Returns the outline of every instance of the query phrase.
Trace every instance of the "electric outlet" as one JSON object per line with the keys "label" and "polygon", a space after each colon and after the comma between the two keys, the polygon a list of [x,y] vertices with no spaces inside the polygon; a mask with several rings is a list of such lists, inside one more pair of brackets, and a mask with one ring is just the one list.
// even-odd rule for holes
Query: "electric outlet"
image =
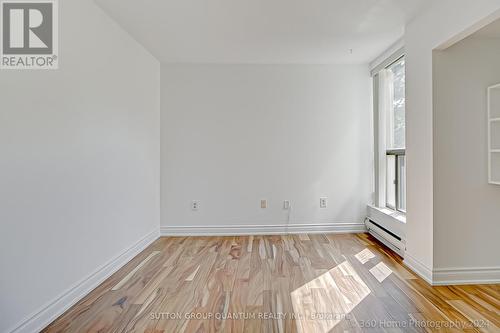
{"label": "electric outlet", "polygon": [[289,200],[285,200],[283,205],[283,209],[287,210],[290,209],[290,202]]}
{"label": "electric outlet", "polygon": [[327,208],[328,203],[328,199],[325,197],[321,197],[320,200],[320,208]]}
{"label": "electric outlet", "polygon": [[262,209],[266,209],[268,204],[267,202],[268,201],[264,199],[262,200],[261,201],[261,207]]}
{"label": "electric outlet", "polygon": [[191,206],[191,208],[194,212],[195,211],[199,210],[200,204],[200,202],[196,200],[192,201]]}

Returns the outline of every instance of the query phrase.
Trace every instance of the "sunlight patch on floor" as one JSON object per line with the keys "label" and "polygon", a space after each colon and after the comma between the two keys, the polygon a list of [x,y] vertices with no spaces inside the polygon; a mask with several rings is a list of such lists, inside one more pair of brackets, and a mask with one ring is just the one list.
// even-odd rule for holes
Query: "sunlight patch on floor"
{"label": "sunlight patch on floor", "polygon": [[372,275],[381,283],[391,274],[392,274],[392,270],[385,264],[381,262],[369,270]]}
{"label": "sunlight patch on floor", "polygon": [[291,294],[292,304],[297,325],[297,329],[299,333],[307,333],[311,332],[320,333],[327,333],[332,329],[350,313],[371,291],[359,276],[349,262],[345,261],[344,262],[295,290]]}
{"label": "sunlight patch on floor", "polygon": [[356,259],[362,264],[364,264],[375,257],[375,255],[367,248],[366,248],[355,255]]}

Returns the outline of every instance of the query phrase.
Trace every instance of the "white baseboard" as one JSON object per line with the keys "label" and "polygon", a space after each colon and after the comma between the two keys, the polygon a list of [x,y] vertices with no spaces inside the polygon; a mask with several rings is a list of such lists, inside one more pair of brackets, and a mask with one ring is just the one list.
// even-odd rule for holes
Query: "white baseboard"
{"label": "white baseboard", "polygon": [[431,285],[435,286],[448,285],[480,284],[500,284],[500,267],[489,267],[467,268],[444,268],[430,269],[419,261],[407,253],[406,253],[404,261],[405,265]]}
{"label": "white baseboard", "polygon": [[409,268],[423,279],[428,283],[432,285],[433,283],[433,271],[428,267],[412,256],[407,252],[406,251],[405,256],[403,263]]}
{"label": "white baseboard", "polygon": [[160,231],[162,236],[225,236],[248,235],[269,235],[310,233],[362,233],[367,231],[363,223],[323,223],[321,224],[294,224],[287,226],[285,224],[275,225],[237,225],[225,226],[221,225],[203,226],[161,226]]}
{"label": "white baseboard", "polygon": [[433,285],[440,285],[485,284],[500,284],[500,267],[480,267],[478,268],[439,268],[433,270]]}
{"label": "white baseboard", "polygon": [[88,276],[78,282],[52,301],[41,307],[39,310],[28,316],[8,332],[15,333],[31,333],[40,331],[89,293],[122,267],[159,237],[159,230],[154,230],[130,247]]}

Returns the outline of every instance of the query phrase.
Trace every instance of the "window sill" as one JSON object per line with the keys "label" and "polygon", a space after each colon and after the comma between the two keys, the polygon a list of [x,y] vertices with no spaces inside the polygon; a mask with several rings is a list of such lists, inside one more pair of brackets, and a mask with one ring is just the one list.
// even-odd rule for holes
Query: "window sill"
{"label": "window sill", "polygon": [[394,218],[403,223],[406,223],[406,213],[398,211],[385,207],[381,207],[369,206],[373,209],[375,209],[384,214],[393,218]]}

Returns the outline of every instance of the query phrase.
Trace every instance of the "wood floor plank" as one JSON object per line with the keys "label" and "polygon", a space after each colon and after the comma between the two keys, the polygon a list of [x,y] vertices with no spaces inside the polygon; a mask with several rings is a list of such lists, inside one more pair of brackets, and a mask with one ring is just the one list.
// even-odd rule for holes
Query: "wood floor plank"
{"label": "wood floor plank", "polygon": [[117,284],[111,289],[113,290],[117,290],[123,287],[134,275],[137,272],[152,259],[152,258],[160,253],[160,251],[153,251],[149,256],[144,259],[141,263],[130,272]]}
{"label": "wood floor plank", "polygon": [[194,271],[184,280],[187,281],[193,281],[196,276],[197,273],[200,267],[200,265],[198,265]]}
{"label": "wood floor plank", "polygon": [[407,332],[500,332],[500,285],[480,285],[432,287],[404,266],[401,258],[367,234],[303,234],[297,235],[214,237],[167,237],[159,239],[78,303],[42,331],[77,333],[85,332],[190,333],[214,332],[254,333]]}
{"label": "wood floor plank", "polygon": [[500,328],[486,316],[473,307],[462,300],[450,300],[446,301],[451,305],[468,319],[472,322],[474,322],[476,326],[480,332],[488,332],[486,333],[500,332]]}

